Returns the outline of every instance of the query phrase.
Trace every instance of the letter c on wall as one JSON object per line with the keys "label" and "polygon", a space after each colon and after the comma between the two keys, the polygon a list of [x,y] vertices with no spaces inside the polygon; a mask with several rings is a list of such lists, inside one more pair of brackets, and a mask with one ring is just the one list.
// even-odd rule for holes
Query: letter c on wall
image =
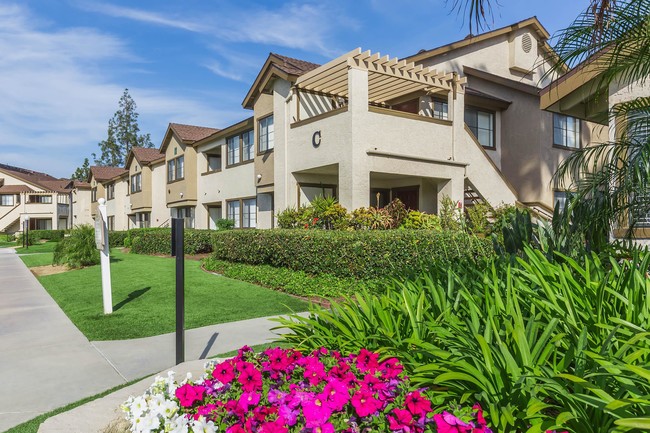
{"label": "letter c on wall", "polygon": [[321,132],[320,130],[315,132],[314,133],[312,137],[312,144],[314,148],[318,148],[320,146],[321,142]]}

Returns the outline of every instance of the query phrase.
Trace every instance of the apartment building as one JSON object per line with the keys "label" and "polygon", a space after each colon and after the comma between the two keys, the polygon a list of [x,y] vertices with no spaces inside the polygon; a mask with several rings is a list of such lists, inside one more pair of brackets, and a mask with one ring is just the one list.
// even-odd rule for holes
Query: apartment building
{"label": "apartment building", "polygon": [[26,220],[31,230],[69,229],[76,225],[90,223],[90,185],[84,182],[56,178],[47,174],[23,168],[0,164],[0,233],[15,233],[23,230],[23,225]]}
{"label": "apartment building", "polygon": [[133,147],[127,157],[125,168],[128,172],[128,196],[127,211],[128,219],[126,228],[141,228],[165,226],[169,224],[169,212],[166,206],[165,195],[163,191],[165,187],[165,155],[155,148],[147,148]]}
{"label": "apartment building", "polygon": [[88,181],[91,186],[91,214],[94,219],[97,215],[98,198],[106,198],[107,225],[109,230],[124,230],[128,228],[128,216],[129,209],[128,205],[129,195],[128,177],[129,171],[121,167],[91,166],[90,173]]}
{"label": "apartment building", "polygon": [[[608,62],[604,58],[608,53],[604,51],[596,54],[583,62],[564,75],[548,85],[541,92],[540,107],[556,116],[569,116],[598,124],[603,132],[598,142],[616,141],[624,133],[636,135],[645,140],[648,136],[649,131],[644,127],[630,132],[628,120],[620,115],[612,115],[616,106],[622,103],[650,97],[650,85],[646,82],[635,81],[631,82],[625,79],[614,80],[607,88],[600,78]],[[619,227],[611,234],[617,238],[625,237],[629,230],[631,220],[635,220],[632,236],[640,243],[646,244],[650,243],[650,212],[640,211],[633,215],[629,215],[628,219],[621,222]],[[647,113],[638,112],[638,115],[647,116]],[[634,196],[629,198],[634,201]]]}
{"label": "apartment building", "polygon": [[[323,65],[270,53],[245,97],[242,105],[253,112],[250,117],[222,129],[170,123],[158,152],[147,150],[148,156],[133,154],[128,161],[126,180],[131,193],[126,227],[151,225],[154,212],[157,225],[170,217],[185,217],[187,227],[214,229],[219,218],[230,218],[238,228],[273,228],[277,211],[307,204],[317,196],[334,196],[346,209],[385,205],[397,197],[410,208],[435,213],[446,195],[462,207],[483,199],[493,205],[521,203],[549,216],[556,202],[561,201],[564,193],[553,189],[552,176],[561,161],[573,150],[602,138],[602,132],[592,120],[567,113],[553,113],[539,109],[541,91],[551,80],[548,73],[554,54],[548,43],[549,34],[535,17],[512,25],[398,59],[357,48]],[[155,202],[164,189],[165,208]],[[121,175],[116,174],[105,182],[120,182]]]}

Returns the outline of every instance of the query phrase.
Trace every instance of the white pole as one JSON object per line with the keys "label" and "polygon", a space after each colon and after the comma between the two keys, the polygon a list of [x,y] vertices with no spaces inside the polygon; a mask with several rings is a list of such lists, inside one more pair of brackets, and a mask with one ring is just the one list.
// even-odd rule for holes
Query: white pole
{"label": "white pole", "polygon": [[107,226],[106,201],[103,197],[98,200],[98,211],[101,218],[102,224],[101,232],[102,246],[100,250],[103,300],[103,304],[104,314],[110,314],[113,312],[112,301],[112,292],[110,266],[109,246],[108,231]]}

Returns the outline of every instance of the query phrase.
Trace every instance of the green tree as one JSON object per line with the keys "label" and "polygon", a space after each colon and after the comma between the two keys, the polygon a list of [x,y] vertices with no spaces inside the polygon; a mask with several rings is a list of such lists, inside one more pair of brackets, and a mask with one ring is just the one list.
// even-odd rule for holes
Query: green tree
{"label": "green tree", "polygon": [[140,130],[138,124],[138,119],[139,115],[135,109],[138,107],[126,88],[123,94],[119,101],[119,108],[108,122],[107,138],[103,140],[99,143],[100,153],[99,158],[95,158],[95,164],[106,166],[124,166],[127,156],[132,147],[154,147],[149,134],[140,134]]}
{"label": "green tree", "polygon": [[86,181],[89,176],[90,172],[90,166],[89,159],[85,157],[84,161],[81,166],[77,168],[73,174],[71,175],[71,179],[75,180]]}

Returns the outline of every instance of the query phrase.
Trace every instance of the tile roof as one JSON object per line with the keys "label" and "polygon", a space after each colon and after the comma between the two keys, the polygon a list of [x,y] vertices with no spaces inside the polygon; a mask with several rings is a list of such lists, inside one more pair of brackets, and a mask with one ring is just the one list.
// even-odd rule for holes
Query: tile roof
{"label": "tile roof", "polygon": [[87,182],[78,180],[72,180],[70,186],[73,188],[91,188],[91,184]]}
{"label": "tile roof", "polygon": [[276,57],[282,61],[282,63],[276,63],[276,66],[284,72],[288,74],[295,75],[301,75],[312,70],[317,68],[321,65],[306,61],[285,56],[275,53],[269,53],[273,56]]}
{"label": "tile roof", "polygon": [[48,191],[63,192],[67,191],[65,187],[69,184],[69,179],[58,179],[48,174],[5,164],[0,164],[0,170],[5,172],[14,177]]}
{"label": "tile roof", "polygon": [[159,159],[164,157],[165,155],[156,148],[133,147],[132,150],[134,155],[141,164],[145,164]]}
{"label": "tile roof", "polygon": [[104,181],[109,180],[117,176],[127,173],[126,169],[120,167],[100,166],[91,166],[90,169],[92,176],[98,181]]}
{"label": "tile roof", "polygon": [[169,123],[170,127],[174,132],[183,141],[188,143],[192,143],[203,139],[219,131],[219,129],[213,128],[190,125],[174,123]]}
{"label": "tile roof", "polygon": [[0,187],[0,194],[15,194],[25,192],[34,192],[34,190],[28,186],[26,185],[4,185]]}

